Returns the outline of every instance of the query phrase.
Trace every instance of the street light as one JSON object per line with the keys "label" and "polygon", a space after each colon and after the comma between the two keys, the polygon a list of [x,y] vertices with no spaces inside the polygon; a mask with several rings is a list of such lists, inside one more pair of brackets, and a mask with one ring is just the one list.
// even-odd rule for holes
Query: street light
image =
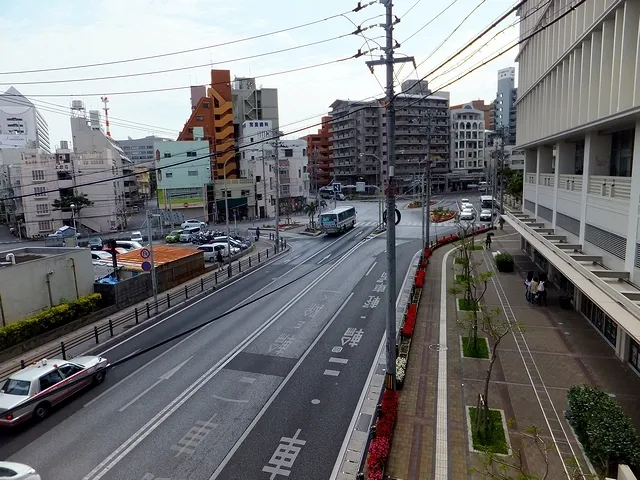
{"label": "street light", "polygon": [[70,204],[71,211],[72,215],[72,222],[74,230],[74,245],[77,246],[78,241],[75,215],[75,211],[76,205],[74,204]]}
{"label": "street light", "polygon": [[370,156],[378,160],[380,164],[380,167],[378,175],[378,195],[379,224],[379,228],[382,224],[382,206],[381,202],[382,198],[382,180],[383,160],[375,154],[367,153],[361,153],[358,155],[362,158]]}

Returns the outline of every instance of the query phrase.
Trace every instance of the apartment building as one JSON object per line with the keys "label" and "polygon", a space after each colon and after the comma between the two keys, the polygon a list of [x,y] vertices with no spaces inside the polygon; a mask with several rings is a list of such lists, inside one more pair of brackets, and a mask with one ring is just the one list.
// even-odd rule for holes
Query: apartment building
{"label": "apartment building", "polygon": [[494,102],[486,105],[484,100],[478,99],[480,100],[473,100],[467,103],[449,106],[451,111],[462,109],[466,105],[471,105],[472,108],[483,112],[484,116],[483,120],[486,129],[491,129],[492,110],[495,108]]}
{"label": "apartment building", "polygon": [[22,147],[37,148],[48,154],[51,150],[48,128],[48,124],[35,105],[14,87],[10,87],[4,94],[0,94],[0,143],[5,147],[11,147],[18,148]]}
{"label": "apartment building", "polygon": [[270,122],[274,131],[279,129],[278,89],[274,88],[258,87],[255,78],[245,77],[235,77],[232,83],[232,99],[233,105],[234,123],[239,126],[246,121],[256,121],[265,120]]}
{"label": "apartment building", "polygon": [[[450,148],[449,93],[441,92],[437,95],[431,95],[426,81],[405,81],[395,101],[396,111],[395,119],[396,181],[400,192],[414,191],[421,182],[421,177],[425,169],[427,154],[431,157],[432,186],[436,189],[445,188],[446,174],[449,170]],[[334,165],[334,181],[344,184],[355,184],[358,180],[370,185],[380,185],[387,174],[387,125],[383,99],[366,102],[337,100],[331,105],[330,150]]]}
{"label": "apartment building", "polygon": [[506,145],[515,145],[516,141],[517,121],[516,107],[515,106],[517,99],[517,89],[515,86],[515,67],[509,67],[498,71],[497,90],[496,98],[494,106],[495,111],[493,129],[504,133]]}
{"label": "apartment building", "polygon": [[[246,121],[241,124],[239,132],[239,154],[240,176],[244,183],[232,184],[227,186],[229,198],[246,198],[247,210],[248,217],[259,218],[267,218],[275,216],[276,192],[274,142],[264,140],[272,139],[275,133],[271,121]],[[257,141],[262,143],[254,145]],[[253,195],[254,201],[250,201]],[[240,199],[235,202],[241,203]]]}
{"label": "apartment building", "polygon": [[127,140],[118,140],[117,142],[123,150],[126,156],[133,162],[136,181],[140,199],[145,200],[149,199],[155,196],[157,185],[156,175],[153,169],[155,162],[155,151],[154,146],[157,142],[170,141],[170,139],[154,136],[148,136],[143,138],[133,139],[129,136]]}
{"label": "apartment building", "polygon": [[517,60],[519,65],[519,93],[516,105],[518,119],[517,146],[524,151],[523,213],[505,216],[521,236],[522,247],[550,277],[552,281],[572,299],[573,305],[603,337],[620,358],[640,374],[640,241],[639,219],[640,177],[640,50],[638,42],[638,27],[640,20],[640,3],[634,0],[621,1],[607,0],[586,2],[553,25],[552,21],[567,11],[567,1],[557,1],[525,18],[523,13],[534,11],[538,2],[530,0],[521,7],[521,36],[540,25],[551,25],[523,44]]}
{"label": "apartment building", "polygon": [[485,169],[487,165],[487,161],[485,158],[485,131],[486,127],[485,118],[485,112],[475,108],[470,104],[466,104],[461,107],[450,110],[451,118],[451,150],[452,154],[451,165],[451,170],[455,172],[479,173]]}
{"label": "apartment building", "polygon": [[325,115],[321,120],[321,128],[317,129],[317,133],[308,135],[301,138],[307,141],[307,149],[309,161],[308,169],[310,176],[310,190],[315,192],[318,189],[331,183],[333,175],[333,161],[330,154],[330,132],[329,132],[331,117]]}

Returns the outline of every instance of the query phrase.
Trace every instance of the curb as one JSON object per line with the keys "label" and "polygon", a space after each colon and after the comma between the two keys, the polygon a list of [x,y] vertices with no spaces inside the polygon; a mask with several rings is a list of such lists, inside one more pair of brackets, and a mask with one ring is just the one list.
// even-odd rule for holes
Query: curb
{"label": "curb", "polygon": [[235,275],[231,278],[224,281],[192,297],[187,300],[143,321],[137,325],[135,325],[99,344],[91,347],[77,356],[90,354],[110,348],[115,345],[154,325],[176,313],[192,305],[198,301],[214,293],[220,289],[241,279],[245,276],[259,269],[269,265],[289,252],[291,247],[287,246],[285,250],[272,257],[269,261],[256,265]]}

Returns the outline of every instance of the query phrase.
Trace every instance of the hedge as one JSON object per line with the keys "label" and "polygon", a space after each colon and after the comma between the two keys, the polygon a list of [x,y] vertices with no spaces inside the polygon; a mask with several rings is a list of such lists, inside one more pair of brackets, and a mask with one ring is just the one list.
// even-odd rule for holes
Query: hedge
{"label": "hedge", "polygon": [[81,297],[74,301],[60,304],[49,308],[33,316],[0,328],[0,350],[4,350],[42,334],[72,322],[91,313],[98,304],[101,299],[101,294],[94,293],[89,295]]}
{"label": "hedge", "polygon": [[630,419],[626,416],[618,403],[602,390],[586,385],[578,385],[570,388],[567,396],[570,412],[570,421],[591,462],[603,473],[609,475],[616,472],[618,464],[625,464],[631,466],[638,466],[640,459],[640,440]]}
{"label": "hedge", "polygon": [[512,255],[508,253],[498,253],[495,257],[496,266],[499,272],[513,272],[515,268],[514,260]]}

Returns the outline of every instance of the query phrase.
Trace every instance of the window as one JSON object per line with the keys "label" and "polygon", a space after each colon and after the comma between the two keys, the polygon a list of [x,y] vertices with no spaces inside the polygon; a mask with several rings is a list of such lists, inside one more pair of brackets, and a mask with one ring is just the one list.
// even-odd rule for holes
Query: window
{"label": "window", "polygon": [[45,375],[40,378],[40,390],[44,390],[53,386],[63,380],[62,376],[58,370],[55,370]]}
{"label": "window", "polygon": [[611,159],[609,175],[614,176],[631,177],[632,173],[632,161],[634,144],[635,130],[633,128],[613,133],[612,138]]}
{"label": "window", "polygon": [[171,152],[164,152],[164,158],[171,158],[172,154],[171,156]]}
{"label": "window", "polygon": [[48,214],[49,212],[49,205],[45,203],[41,203],[36,205],[36,213],[39,214]]}
{"label": "window", "polygon": [[596,305],[588,298],[583,295],[581,302],[581,311],[587,318],[600,332],[605,338],[609,342],[614,346],[615,346],[617,338],[617,324],[609,317]]}
{"label": "window", "polygon": [[165,178],[171,178],[173,177],[173,173],[171,172],[166,172],[165,174]]}
{"label": "window", "polygon": [[200,115],[197,115],[196,117],[196,121],[204,121],[204,116]]}
{"label": "window", "polygon": [[30,381],[7,379],[3,386],[0,390],[0,393],[11,395],[18,395],[25,396],[29,394],[30,386]]}
{"label": "window", "polygon": [[46,188],[41,186],[40,187],[36,186],[35,188],[34,186],[34,193],[36,197],[41,197],[46,196]]}
{"label": "window", "polygon": [[44,181],[45,179],[45,175],[44,170],[33,170],[32,173],[32,177],[33,181]]}
{"label": "window", "polygon": [[293,157],[293,149],[284,149],[284,156],[287,157]]}
{"label": "window", "polygon": [[72,364],[65,364],[67,365],[62,365],[59,369],[60,372],[64,378],[67,378],[83,370],[80,366]]}
{"label": "window", "polygon": [[197,155],[196,151],[188,151],[186,154],[187,157],[196,157]]}
{"label": "window", "polygon": [[51,221],[39,221],[38,223],[38,227],[40,232],[47,232],[52,231]]}
{"label": "window", "polygon": [[193,177],[197,177],[198,175],[198,171],[196,170],[189,170],[188,172],[188,176]]}

